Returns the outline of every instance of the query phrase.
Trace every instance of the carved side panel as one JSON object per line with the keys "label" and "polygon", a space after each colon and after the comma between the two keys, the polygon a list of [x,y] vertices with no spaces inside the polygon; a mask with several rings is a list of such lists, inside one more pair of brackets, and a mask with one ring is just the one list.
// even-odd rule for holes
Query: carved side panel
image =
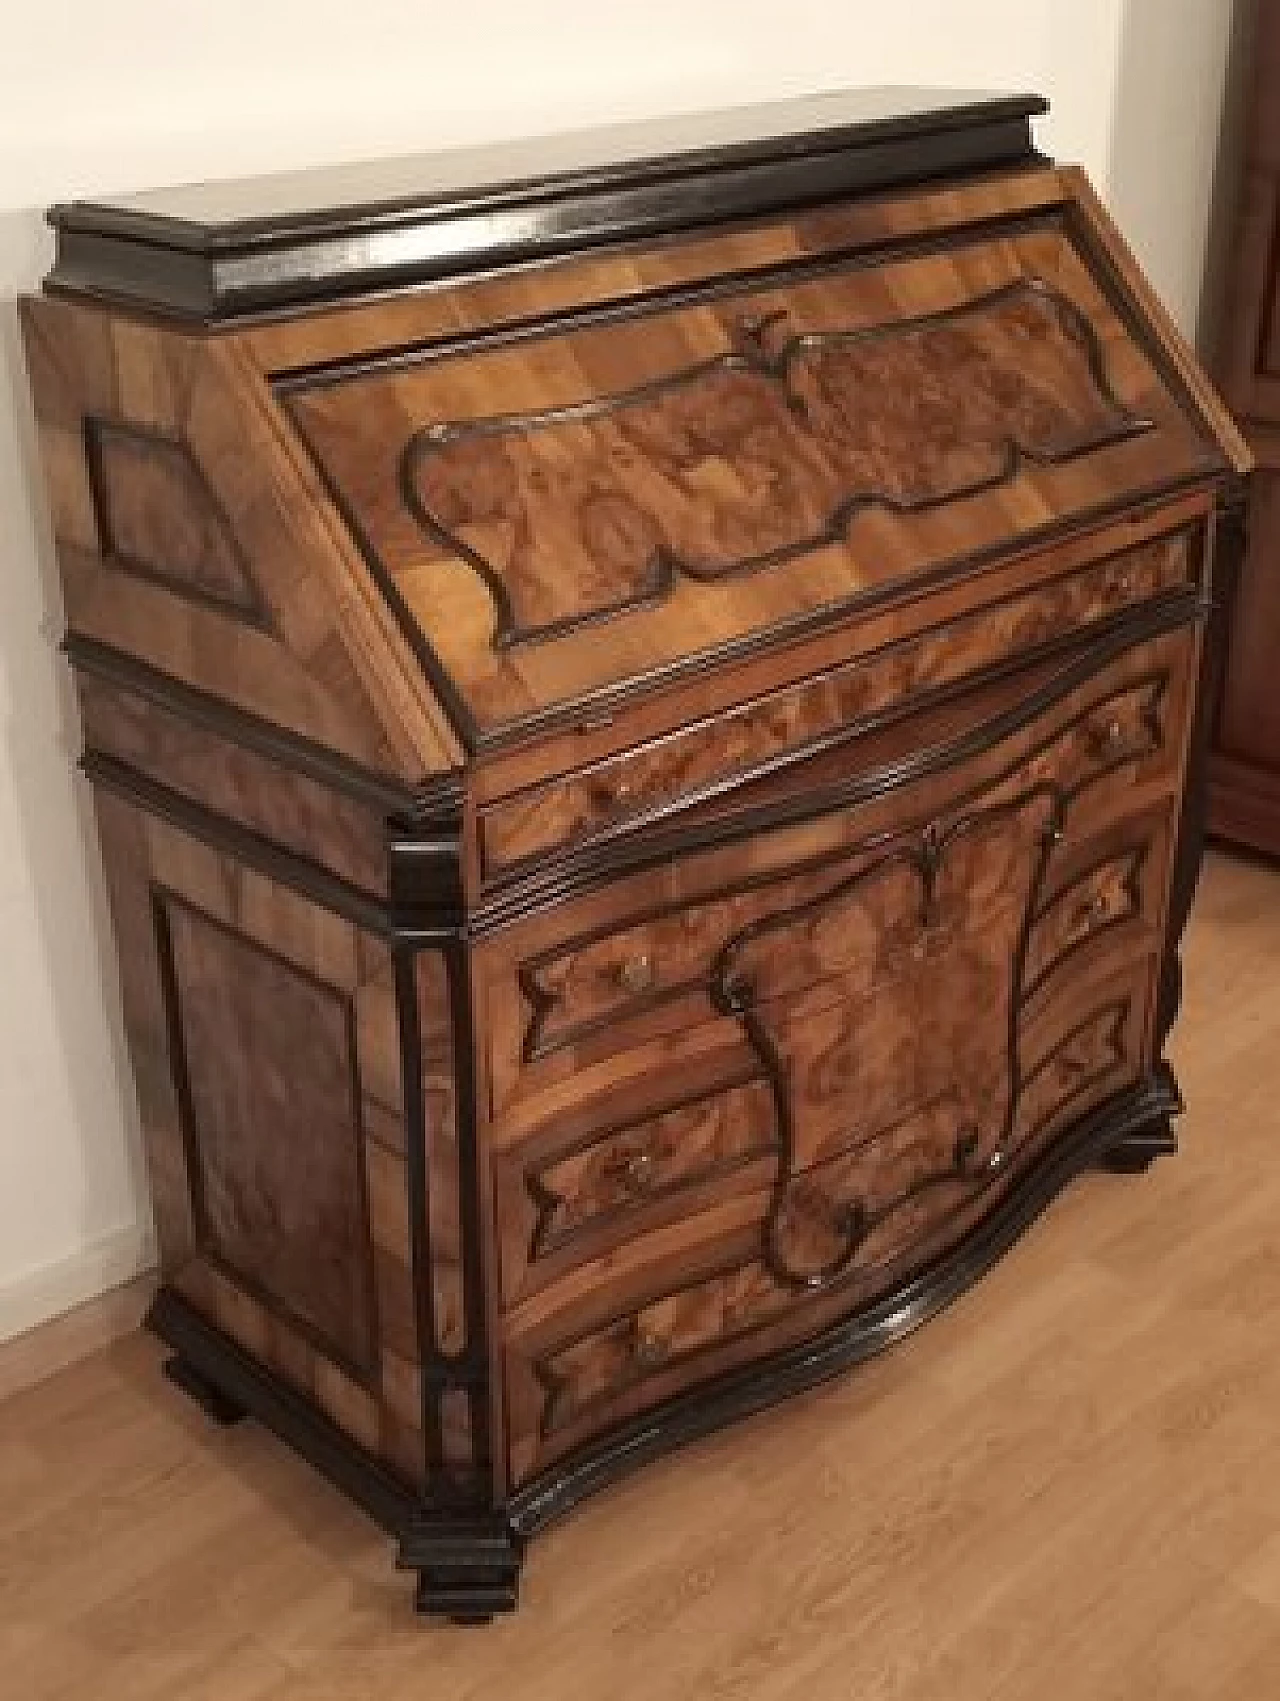
{"label": "carved side panel", "polygon": [[413,1484],[425,1482],[420,1356],[412,1270],[411,1194],[406,1164],[402,1064],[392,960],[383,941],[289,887],[252,870],[110,793],[99,790],[96,801],[165,1280],[278,1377],[310,1398],[349,1436]]}

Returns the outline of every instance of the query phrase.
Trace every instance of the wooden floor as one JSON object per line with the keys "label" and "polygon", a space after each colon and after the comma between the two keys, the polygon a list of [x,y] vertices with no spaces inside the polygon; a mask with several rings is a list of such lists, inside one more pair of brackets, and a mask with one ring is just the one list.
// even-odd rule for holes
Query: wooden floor
{"label": "wooden floor", "polygon": [[784,1701],[1269,1701],[1280,1685],[1280,872],[1215,857],[1198,902],[1177,1060],[1190,1103],[1181,1155],[1140,1178],[1088,1177],[1064,1197],[985,1283],[904,1345],[844,1381],[691,1449],[588,1505],[532,1547],[517,1617],[474,1631],[415,1622],[383,1537],[253,1424],[217,1434],[158,1376],[158,1349],[136,1336],[0,1405],[0,1696],[17,1701],[399,1701],[399,1697],[646,1701],[677,1697]]}

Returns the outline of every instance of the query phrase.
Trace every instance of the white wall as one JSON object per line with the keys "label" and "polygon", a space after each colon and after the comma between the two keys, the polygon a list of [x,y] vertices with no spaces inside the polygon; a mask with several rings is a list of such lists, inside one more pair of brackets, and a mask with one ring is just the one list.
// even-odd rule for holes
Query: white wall
{"label": "white wall", "polygon": [[0,78],[0,1339],[131,1273],[146,1256],[146,1214],[109,942],[86,802],[69,766],[77,740],[69,688],[54,649],[61,621],[34,459],[11,297],[36,286],[49,254],[38,208],[62,197],[499,137],[860,83],[902,82],[1044,91],[1055,106],[1039,133],[1048,151],[1087,165],[1185,328],[1195,324],[1233,0],[652,0],[490,0],[447,7],[378,0],[221,0],[216,7],[165,0],[30,0],[5,11]]}

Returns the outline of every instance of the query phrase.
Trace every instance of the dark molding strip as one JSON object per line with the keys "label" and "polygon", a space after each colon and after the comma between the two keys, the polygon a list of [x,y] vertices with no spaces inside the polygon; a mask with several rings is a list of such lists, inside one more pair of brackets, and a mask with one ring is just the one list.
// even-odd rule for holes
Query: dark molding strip
{"label": "dark molding strip", "polygon": [[[762,291],[787,283],[816,281],[837,272],[870,270],[888,263],[930,255],[944,245],[949,253],[990,239],[1062,226],[1068,202],[1060,195],[1024,211],[999,213],[910,234],[874,237],[854,244],[834,246],[806,258],[790,258],[737,267],[669,284],[656,284],[627,295],[605,297],[493,322],[462,332],[445,332],[386,348],[281,367],[269,373],[273,391],[282,399],[349,381],[521,345],[584,330],[605,327],[742,293]],[[719,234],[729,235],[738,225],[719,227]]]}
{"label": "dark molding strip", "polygon": [[137,696],[190,723],[383,814],[412,816],[420,806],[421,792],[368,769],[318,743],[291,732],[158,669],[132,655],[73,630],[65,635],[61,646],[73,669]]}
{"label": "dark molding strip", "polygon": [[578,137],[581,163],[537,169],[549,139],[509,145],[499,161],[458,154],[454,182],[422,192],[441,174],[441,159],[402,162],[406,185],[390,196],[375,184],[362,199],[324,206],[323,174],[314,173],[316,211],[270,210],[271,183],[263,183],[256,205],[246,185],[237,186],[250,204],[240,216],[211,215],[204,222],[188,202],[157,195],[115,205],[78,203],[52,208],[58,253],[45,287],[50,291],[129,305],[205,326],[293,308],[348,300],[363,294],[695,227],[966,174],[1036,164],[1029,119],[1047,109],[1042,98],[1027,95],[946,101],[919,91],[904,91],[896,112],[855,91],[739,114],[737,132],[711,142],[687,120]]}
{"label": "dark molding strip", "polygon": [[850,779],[818,788],[798,788],[798,795],[759,806],[733,817],[680,827],[678,818],[691,804],[683,798],[645,817],[642,830],[625,823],[616,837],[602,839],[503,888],[472,912],[469,929],[472,936],[483,937],[534,911],[678,856],[735,842],[744,837],[795,824],[805,819],[874,800],[889,792],[979,756],[1024,729],[1106,666],[1143,642],[1206,619],[1212,608],[1197,587],[1188,586],[1162,602],[1150,604],[1094,643],[1020,703],[954,739],[935,744]]}
{"label": "dark molding strip", "polygon": [[374,898],[310,860],[285,850],[275,842],[203,807],[111,755],[90,748],[81,758],[80,767],[92,784],[113,793],[221,853],[230,856],[268,878],[381,937],[390,937],[393,930],[387,909]]}
{"label": "dark molding strip", "polygon": [[201,1373],[219,1392],[235,1402],[283,1440],[395,1538],[410,1526],[420,1504],[415,1492],[317,1410],[315,1406],[261,1366],[171,1288],[161,1287],[147,1314],[146,1327]]}

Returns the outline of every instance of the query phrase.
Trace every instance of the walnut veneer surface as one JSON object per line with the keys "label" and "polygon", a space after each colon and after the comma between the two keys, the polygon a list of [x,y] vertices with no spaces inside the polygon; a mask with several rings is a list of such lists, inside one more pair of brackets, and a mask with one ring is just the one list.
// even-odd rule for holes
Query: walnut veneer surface
{"label": "walnut veneer surface", "polygon": [[1177,1093],[1162,1052],[1179,1000],[1178,942],[1198,867],[1206,717],[1198,712],[1203,618],[1236,549],[1245,449],[1081,177],[1031,149],[1032,99],[963,100],[881,91],[581,143],[549,174],[453,180],[440,160],[418,166],[420,186],[352,206],[322,182],[240,189],[57,210],[58,263],[23,318],[164,1262],[151,1325],[174,1349],[170,1375],[222,1418],[253,1412],[395,1531],[423,1607],[470,1620],[512,1605],[524,1539],[617,1473],[887,1346],[983,1273],[1069,1177],[1092,1162],[1137,1169],[1171,1148]]}

